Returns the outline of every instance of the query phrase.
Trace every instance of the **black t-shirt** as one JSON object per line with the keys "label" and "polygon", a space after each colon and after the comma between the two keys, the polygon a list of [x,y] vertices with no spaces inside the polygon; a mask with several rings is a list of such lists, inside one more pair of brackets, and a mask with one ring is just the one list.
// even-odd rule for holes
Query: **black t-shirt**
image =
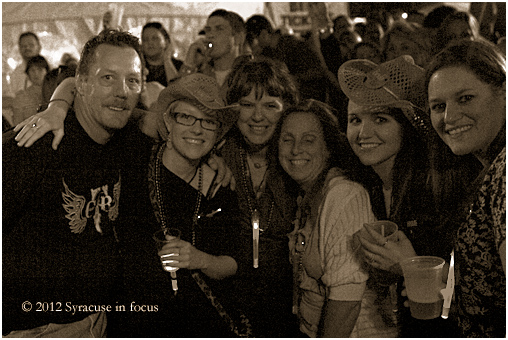
{"label": "black t-shirt", "polygon": [[[128,211],[121,216],[123,232],[119,234],[124,272],[121,304],[126,306],[126,312],[110,313],[108,335],[115,337],[227,337],[231,336],[228,326],[220,317],[217,311],[194,280],[189,270],[181,269],[177,271],[178,294],[174,296],[170,274],[163,271],[152,234],[161,227],[156,218],[149,197],[154,178],[149,176],[148,166],[136,175],[131,171],[132,177],[137,177],[139,195],[126,195],[130,202],[123,206]],[[225,188],[221,188],[212,199],[202,196],[199,212],[200,218],[195,230],[195,248],[213,255],[228,255],[234,257],[237,251],[238,231],[236,219],[238,207],[235,193]],[[192,243],[192,220],[197,204],[198,191],[167,169],[162,166],[159,186],[163,197],[164,216],[167,226],[182,230],[181,238]],[[234,301],[230,301],[229,296],[231,279],[213,280],[200,273],[229,314],[234,315]],[[144,307],[145,313],[139,310]],[[150,166],[155,166],[153,161]]]}
{"label": "black t-shirt", "polygon": [[[150,64],[147,62],[146,64],[148,71],[146,82],[156,81],[166,87],[168,85],[165,70],[164,65],[154,65]],[[172,61],[177,71],[179,70],[183,63],[182,61],[172,58]]]}
{"label": "black t-shirt", "polygon": [[[13,138],[3,144],[3,307],[3,335],[12,330],[28,329],[49,323],[67,323],[77,321],[94,312],[108,310],[107,306],[114,306],[116,289],[120,275],[118,246],[116,235],[119,230],[119,211],[123,188],[126,184],[122,172],[123,167],[130,159],[128,139],[140,133],[136,125],[130,123],[123,129],[116,132],[106,145],[97,144],[84,131],[71,109],[65,123],[65,135],[57,151],[51,148],[52,135],[48,134],[30,148],[19,148]],[[22,304],[29,300],[31,311],[22,311],[27,305]],[[81,306],[80,311],[75,311],[72,306]]]}

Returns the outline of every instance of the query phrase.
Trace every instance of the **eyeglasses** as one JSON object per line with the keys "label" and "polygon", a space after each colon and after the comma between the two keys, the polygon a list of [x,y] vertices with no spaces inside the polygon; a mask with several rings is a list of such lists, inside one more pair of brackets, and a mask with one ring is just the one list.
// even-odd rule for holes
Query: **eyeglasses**
{"label": "eyeglasses", "polygon": [[197,120],[198,121],[199,121],[202,128],[206,130],[213,131],[214,131],[218,130],[221,126],[221,122],[215,120],[207,119],[201,119],[194,117],[194,116],[179,112],[175,114],[175,118],[176,122],[182,125],[187,126],[193,126]]}

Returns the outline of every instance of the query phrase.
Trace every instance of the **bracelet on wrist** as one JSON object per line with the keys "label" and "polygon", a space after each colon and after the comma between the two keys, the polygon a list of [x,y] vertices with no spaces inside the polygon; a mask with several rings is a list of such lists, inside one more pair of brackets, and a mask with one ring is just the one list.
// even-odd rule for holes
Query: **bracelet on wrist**
{"label": "bracelet on wrist", "polygon": [[72,104],[68,102],[68,101],[64,99],[57,98],[55,99],[51,99],[48,103],[48,107],[49,105],[49,104],[53,102],[60,101],[65,102],[70,108],[72,105]]}

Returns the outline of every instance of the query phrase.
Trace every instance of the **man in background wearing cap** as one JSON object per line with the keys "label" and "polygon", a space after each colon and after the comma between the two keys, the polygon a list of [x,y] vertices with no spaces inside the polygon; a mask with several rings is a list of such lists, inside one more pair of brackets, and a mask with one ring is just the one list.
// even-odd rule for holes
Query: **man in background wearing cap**
{"label": "man in background wearing cap", "polygon": [[[124,192],[123,165],[137,155],[131,153],[137,144],[129,143],[130,137],[136,134],[137,126],[128,123],[141,93],[143,81],[143,64],[138,39],[126,32],[105,31],[87,42],[83,50],[77,78],[77,96],[65,122],[67,134],[57,152],[50,149],[51,140],[49,136],[31,148],[19,148],[13,138],[4,143],[3,162],[3,334],[12,337],[101,337],[105,335],[106,319],[105,312],[110,311],[115,302],[114,298],[119,272],[117,238],[120,192]],[[29,129],[38,130],[36,119]]]}
{"label": "man in background wearing cap", "polygon": [[[196,72],[201,72],[209,75],[215,78],[221,86],[232,69],[234,60],[243,53],[245,38],[245,24],[243,19],[235,12],[218,9],[209,15],[204,31],[206,38],[195,41],[189,48],[184,64],[180,70],[180,74],[184,75]],[[198,60],[202,60],[202,55],[206,56],[202,64],[198,64]]]}
{"label": "man in background wearing cap", "polygon": [[279,32],[274,30],[271,24],[267,18],[261,15],[254,15],[248,19],[246,23],[247,35],[247,40],[256,54],[260,54],[270,58],[279,60],[285,63],[289,70],[291,75],[294,76],[299,86],[300,92],[303,98],[311,98],[325,102],[327,102],[327,92],[324,84],[329,84],[325,74],[326,70],[322,66],[318,55],[304,42],[290,35],[283,35]]}

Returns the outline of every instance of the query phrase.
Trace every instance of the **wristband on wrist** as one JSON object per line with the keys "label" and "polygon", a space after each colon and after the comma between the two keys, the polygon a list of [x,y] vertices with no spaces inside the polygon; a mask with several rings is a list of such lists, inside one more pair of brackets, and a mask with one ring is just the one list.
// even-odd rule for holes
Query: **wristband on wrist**
{"label": "wristband on wrist", "polygon": [[60,101],[62,101],[66,103],[69,107],[73,105],[72,104],[68,102],[68,101],[64,99],[57,98],[55,99],[51,99],[48,103],[48,105],[53,102]]}

